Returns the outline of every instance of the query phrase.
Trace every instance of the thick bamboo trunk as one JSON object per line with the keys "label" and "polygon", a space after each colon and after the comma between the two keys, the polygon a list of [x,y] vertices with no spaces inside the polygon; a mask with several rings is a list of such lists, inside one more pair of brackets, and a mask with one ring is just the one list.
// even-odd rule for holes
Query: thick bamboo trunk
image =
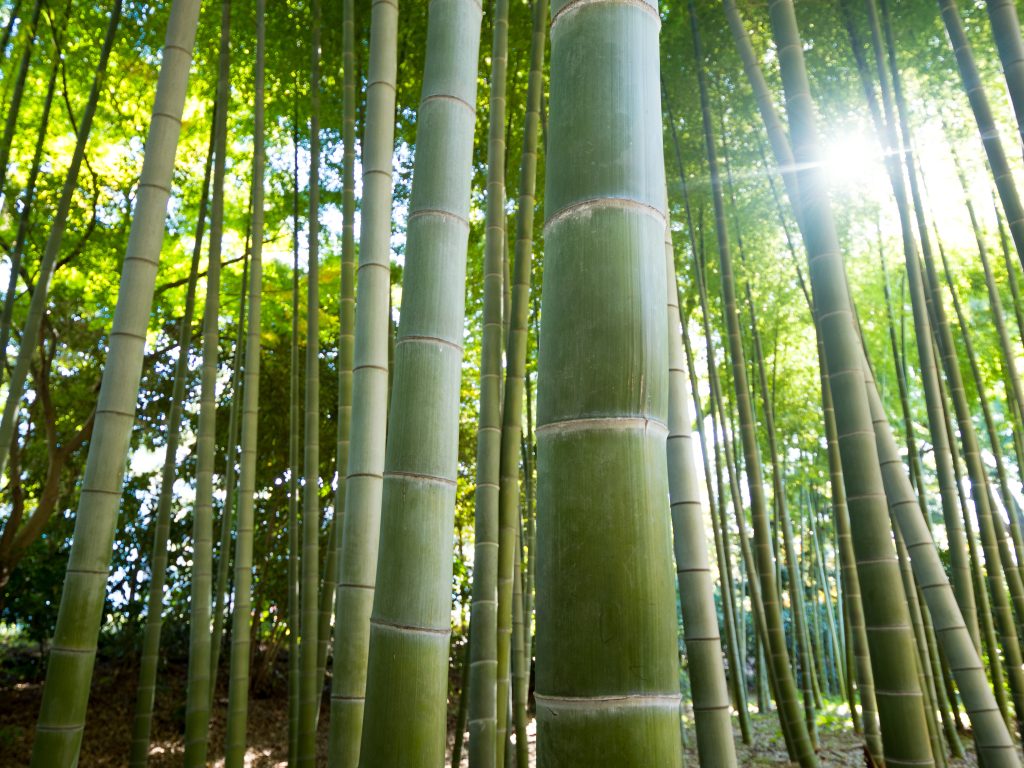
{"label": "thick bamboo trunk", "polygon": [[[660,123],[658,40],[659,16],[655,5],[618,0],[578,3],[559,0],[552,5],[551,91],[546,197],[546,245],[538,390],[537,675],[538,766],[680,766],[679,687],[669,523],[663,504],[668,491],[665,465],[668,373],[664,283],[665,188]],[[620,101],[613,106],[593,93],[617,93]]]}

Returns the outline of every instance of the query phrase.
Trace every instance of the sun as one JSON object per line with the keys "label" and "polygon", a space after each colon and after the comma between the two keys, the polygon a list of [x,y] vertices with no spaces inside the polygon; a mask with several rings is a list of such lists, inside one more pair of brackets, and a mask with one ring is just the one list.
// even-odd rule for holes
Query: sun
{"label": "sun", "polygon": [[881,186],[887,185],[881,148],[875,139],[859,131],[847,131],[826,138],[823,149],[823,164],[832,186],[843,191],[875,194]]}

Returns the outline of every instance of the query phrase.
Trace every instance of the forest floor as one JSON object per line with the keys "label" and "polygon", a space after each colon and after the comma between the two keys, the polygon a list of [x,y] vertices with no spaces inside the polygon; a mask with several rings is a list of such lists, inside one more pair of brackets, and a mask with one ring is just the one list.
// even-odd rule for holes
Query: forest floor
{"label": "forest floor", "polygon": [[[137,670],[135,665],[103,661],[97,665],[79,765],[83,768],[118,768],[128,765],[128,752],[131,739]],[[42,688],[40,675],[15,677],[13,667],[5,661],[0,667],[0,767],[15,768],[28,765]],[[275,768],[287,765],[287,693],[281,677],[260,685],[250,700],[246,765],[255,768]],[[150,765],[154,768],[170,768],[181,764],[183,753],[183,733],[186,666],[175,662],[161,669],[155,705]],[[853,732],[841,707],[828,706],[819,717],[820,758],[823,766],[865,766],[865,758],[859,737]],[[755,747],[742,746],[737,733],[738,761],[741,766],[788,766],[784,744],[774,714],[752,715]],[[227,696],[223,684],[218,691],[211,723],[211,762],[218,768],[223,765],[223,742]],[[318,764],[326,764],[327,718],[322,716],[318,736]],[[950,768],[969,768],[977,765],[968,737],[964,737],[968,758],[948,761]],[[698,765],[692,726],[687,729],[687,765]],[[531,758],[534,754],[534,724],[531,720],[529,731]],[[454,722],[449,718],[449,762]],[[461,766],[467,765],[464,749]]]}

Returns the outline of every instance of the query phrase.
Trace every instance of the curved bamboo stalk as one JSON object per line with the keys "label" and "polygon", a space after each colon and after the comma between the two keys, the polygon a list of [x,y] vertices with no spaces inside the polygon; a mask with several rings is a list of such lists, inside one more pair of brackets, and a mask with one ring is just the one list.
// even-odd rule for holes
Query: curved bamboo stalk
{"label": "curved bamboo stalk", "polygon": [[889,507],[898,523],[911,557],[911,566],[929,607],[938,636],[943,642],[943,649],[974,728],[976,748],[986,766],[1017,766],[1017,758],[1014,745],[985,676],[983,667],[957,606],[933,541],[920,514],[915,495],[905,471],[869,370],[864,366],[864,377]]}
{"label": "curved bamboo stalk", "polygon": [[[954,423],[950,410],[948,393],[941,376],[939,381],[944,409],[944,420],[948,436],[948,444],[954,449],[952,453],[953,466],[964,531],[968,547],[972,581],[977,602],[981,628],[981,639],[987,652],[989,672],[997,706],[1007,726],[1013,728],[1013,720],[1010,714],[1002,662],[994,626],[993,613],[983,570],[982,558],[969,513],[969,507],[964,491],[965,483],[956,447]],[[936,357],[939,353],[937,343],[933,338]],[[982,646],[976,645],[976,649],[980,656]]]}
{"label": "curved bamboo stalk", "polygon": [[1024,615],[1020,574],[1012,560],[1010,546],[1003,522],[993,512],[990,501],[987,475],[982,462],[979,443],[970,411],[950,326],[942,303],[937,273],[933,260],[925,259],[925,265],[933,324],[958,427],[971,486],[971,494],[979,524],[982,549],[985,556],[987,578],[991,588],[991,599],[1003,650],[1007,658],[1006,671],[1014,701],[1018,722],[1024,715],[1024,669],[1021,665],[1021,651],[1008,592],[1013,596],[1012,608],[1017,609],[1018,619]]}
{"label": "curved bamboo stalk", "polygon": [[118,299],[76,518],[73,542],[47,673],[32,759],[34,768],[68,768],[76,764],[80,746],[123,479],[144,353],[144,342],[164,229],[164,223],[199,12],[199,0],[176,0],[172,4],[143,169],[120,284]]}

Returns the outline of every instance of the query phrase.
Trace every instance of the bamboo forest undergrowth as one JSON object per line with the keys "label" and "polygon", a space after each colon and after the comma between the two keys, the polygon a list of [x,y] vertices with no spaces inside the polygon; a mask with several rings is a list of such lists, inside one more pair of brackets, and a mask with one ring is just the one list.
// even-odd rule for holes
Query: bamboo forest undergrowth
{"label": "bamboo forest undergrowth", "polygon": [[1010,767],[1024,764],[1024,54],[1019,0],[111,0],[0,0],[0,766],[11,767],[649,768],[764,766]]}

